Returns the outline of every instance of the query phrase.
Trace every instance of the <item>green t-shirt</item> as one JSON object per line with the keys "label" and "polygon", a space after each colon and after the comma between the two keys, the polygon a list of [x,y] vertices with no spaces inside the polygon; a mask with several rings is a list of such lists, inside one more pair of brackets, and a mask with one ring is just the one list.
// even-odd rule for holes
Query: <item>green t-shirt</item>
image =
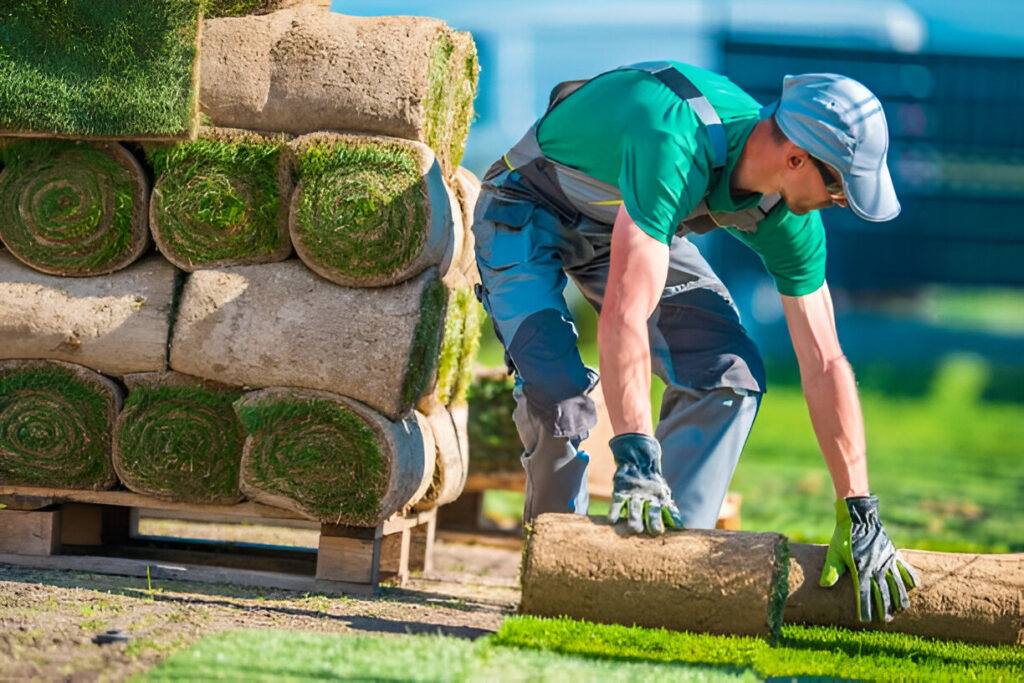
{"label": "green t-shirt", "polygon": [[[757,193],[734,198],[729,190],[729,180],[747,138],[759,119],[760,105],[724,76],[682,63],[672,62],[708,99],[723,122],[728,148],[727,166],[719,172],[714,172],[712,147],[707,132],[694,111],[667,86],[650,74],[637,70],[613,71],[590,81],[553,109],[543,120],[538,130],[539,145],[546,156],[619,188],[628,214],[644,232],[669,244],[680,222],[706,197],[710,211],[731,212],[758,205],[763,196]],[[759,254],[782,294],[797,296],[815,291],[824,283],[826,250],[823,225],[818,210],[797,217],[781,201],[751,234],[727,227],[727,231]]]}

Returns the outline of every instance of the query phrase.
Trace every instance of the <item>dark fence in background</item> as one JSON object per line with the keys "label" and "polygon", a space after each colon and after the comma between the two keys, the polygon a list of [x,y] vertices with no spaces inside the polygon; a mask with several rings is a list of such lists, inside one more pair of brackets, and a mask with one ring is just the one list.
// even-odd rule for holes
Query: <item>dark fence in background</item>
{"label": "dark fence in background", "polygon": [[[931,283],[990,286],[1024,286],[1024,58],[919,54],[784,46],[726,40],[723,46],[722,71],[759,101],[767,104],[777,99],[784,74],[832,72],[852,76],[873,90],[883,102],[891,136],[889,164],[903,209],[901,216],[887,223],[870,223],[857,219],[851,212],[834,209],[825,212],[829,249],[829,280],[833,287],[855,292],[905,290]],[[718,236],[712,246],[714,262],[728,278],[729,271],[762,268],[744,247]]]}

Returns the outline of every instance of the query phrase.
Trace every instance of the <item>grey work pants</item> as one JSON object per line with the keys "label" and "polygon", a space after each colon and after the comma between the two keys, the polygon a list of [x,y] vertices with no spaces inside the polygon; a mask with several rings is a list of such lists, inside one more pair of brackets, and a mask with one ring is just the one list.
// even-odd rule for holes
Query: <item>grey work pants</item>
{"label": "grey work pants", "polygon": [[[583,218],[575,227],[564,226],[548,211],[537,205],[517,183],[517,174],[505,172],[484,185],[475,214],[476,253],[482,281],[481,298],[514,367],[517,379],[515,421],[524,446],[523,463],[528,477],[524,517],[527,522],[543,512],[588,512],[586,473],[589,458],[581,446],[596,421],[596,409],[588,395],[597,382],[597,374],[582,363],[577,347],[577,333],[562,292],[571,276],[587,300],[600,313],[608,276],[612,227]],[[656,437],[662,445],[664,474],[688,528],[712,528],[758,409],[764,388],[764,370],[760,355],[743,328],[727,290],[691,242],[679,234],[671,241],[668,279],[660,301],[648,323],[653,371],[667,383]]]}

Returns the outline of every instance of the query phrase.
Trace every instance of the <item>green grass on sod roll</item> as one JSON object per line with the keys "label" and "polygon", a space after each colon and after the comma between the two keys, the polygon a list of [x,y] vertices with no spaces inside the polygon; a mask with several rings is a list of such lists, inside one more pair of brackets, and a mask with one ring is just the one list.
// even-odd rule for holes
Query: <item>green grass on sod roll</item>
{"label": "green grass on sod roll", "polygon": [[459,166],[463,156],[470,125],[474,117],[473,102],[476,92],[479,67],[472,37],[465,33],[440,34],[432,50],[428,76],[428,86],[423,106],[426,114],[424,129],[426,144],[433,149],[452,171]]}
{"label": "green grass on sod roll", "polygon": [[0,361],[0,483],[72,489],[108,489],[116,480],[111,461],[111,439],[116,408],[111,390],[89,371],[65,364],[45,361]]}
{"label": "green grass on sod roll", "polygon": [[1024,664],[1024,649],[1013,646],[986,646],[934,640],[903,634],[876,632],[857,632],[831,627],[784,626],[779,646],[773,647],[764,640],[752,637],[720,636],[601,624],[565,619],[545,619],[521,616],[507,619],[491,640],[495,645],[533,649],[621,662],[635,661],[698,664],[753,669],[759,676],[779,678],[802,677],[854,680],[1018,680]]}
{"label": "green grass on sod roll", "polygon": [[116,447],[119,470],[126,485],[138,492],[176,501],[199,503],[231,503],[240,500],[238,478],[245,432],[231,405],[242,392],[215,392],[199,387],[157,386],[138,386],[130,392],[118,421]]}
{"label": "green grass on sod roll", "polygon": [[463,344],[459,361],[459,370],[452,398],[452,402],[461,402],[466,400],[473,378],[473,374],[477,356],[480,347],[481,331],[481,325],[484,314],[482,306],[470,288],[468,295],[462,340]]}
{"label": "green grass on sod roll", "polygon": [[240,17],[258,13],[263,13],[275,10],[282,4],[280,0],[202,0],[203,9],[205,18],[226,17]]}
{"label": "green grass on sod roll", "polygon": [[438,366],[444,330],[442,322],[446,315],[448,303],[447,289],[441,280],[435,278],[426,284],[421,294],[420,311],[420,319],[413,333],[413,340],[402,390],[403,401],[410,406],[414,404],[427,392],[428,386]]}
{"label": "green grass on sod roll", "polygon": [[152,150],[149,155],[157,180],[153,195],[151,212],[165,252],[170,250],[175,260],[199,265],[229,260],[250,261],[282,249],[280,223],[279,166],[284,140],[242,139],[237,140],[205,139]]}
{"label": "green grass on sod roll", "polygon": [[0,132],[27,131],[66,136],[95,136],[118,139],[141,137],[187,137],[193,127],[197,94],[193,78],[200,7],[198,0],[22,0],[4,3],[0,16]]}
{"label": "green grass on sod roll", "polygon": [[427,188],[419,170],[419,162],[415,151],[401,145],[380,142],[363,144],[338,140],[334,142],[317,141],[299,150],[297,156],[297,179],[301,184],[294,236],[315,259],[348,278],[356,279],[399,272],[421,252],[428,233]]}
{"label": "green grass on sod roll", "polygon": [[235,408],[249,435],[247,464],[242,475],[243,479],[262,490],[289,498],[325,522],[361,525],[373,519],[388,485],[389,473],[383,461],[377,434],[356,414],[329,399],[284,396],[272,398],[243,398],[235,402]]}
{"label": "green grass on sod roll", "polygon": [[439,401],[447,405],[452,399],[458,379],[460,367],[459,363],[464,344],[465,324],[469,293],[464,287],[450,291],[444,326],[444,330],[438,365],[438,376],[436,394]]}
{"label": "green grass on sod roll", "polygon": [[136,211],[131,172],[115,158],[88,143],[55,140],[9,139],[0,145],[0,235],[9,249],[21,259],[47,272],[82,275],[109,271],[107,264],[125,258],[133,249],[133,212]]}

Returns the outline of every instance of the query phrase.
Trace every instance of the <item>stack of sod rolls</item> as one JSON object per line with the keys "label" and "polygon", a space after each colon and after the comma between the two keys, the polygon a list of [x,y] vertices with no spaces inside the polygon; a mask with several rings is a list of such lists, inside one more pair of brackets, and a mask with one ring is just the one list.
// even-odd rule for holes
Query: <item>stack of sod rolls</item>
{"label": "stack of sod rolls", "polygon": [[[433,19],[409,17],[355,18],[330,13],[325,0],[156,0],[136,17],[128,0],[99,3],[72,0],[57,7],[39,0],[41,26],[29,11],[16,11],[0,33],[0,49],[46,61],[45,50],[30,51],[28,41],[64,26],[95,25],[102,35],[118,29],[169,54],[173,36],[154,33],[158,15],[183,46],[166,81],[175,83],[176,119],[159,125],[138,115],[148,94],[132,91],[117,111],[102,108],[97,81],[135,77],[95,64],[76,70],[61,61],[65,81],[49,85],[76,96],[63,123],[35,112],[49,105],[31,100],[32,72],[0,73],[0,105],[16,103],[0,116],[0,192],[0,360],[0,400],[20,402],[0,436],[0,483],[100,489],[120,483],[137,492],[176,501],[231,504],[246,497],[330,523],[373,526],[406,507],[428,508],[451,501],[463,490],[468,460],[466,392],[478,342],[481,309],[471,291],[476,278],[468,223],[480,182],[459,166],[471,115],[478,68],[472,39]],[[72,378],[81,406],[109,406],[50,428],[51,403],[70,400],[54,390],[57,376]],[[99,448],[94,465],[61,467],[59,460],[79,457],[60,441]],[[138,51],[112,67],[138,70],[151,53]],[[95,431],[76,441],[64,436],[80,423]]]}

